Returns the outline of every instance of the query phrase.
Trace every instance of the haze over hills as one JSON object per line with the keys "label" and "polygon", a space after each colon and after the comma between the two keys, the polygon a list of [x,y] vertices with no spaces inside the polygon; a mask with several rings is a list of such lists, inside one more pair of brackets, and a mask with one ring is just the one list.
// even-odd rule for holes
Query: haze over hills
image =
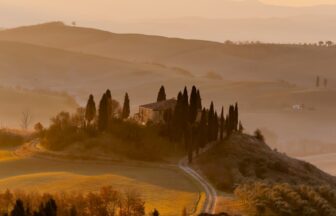
{"label": "haze over hills", "polygon": [[[57,22],[0,31],[0,67],[2,84],[14,86],[20,85],[26,88],[44,88],[60,91],[65,91],[74,96],[81,105],[85,104],[89,94],[94,93],[97,104],[102,93],[109,87],[115,99],[122,101],[126,91],[130,94],[132,114],[137,111],[138,105],[151,102],[156,98],[157,90],[161,85],[165,85],[168,97],[176,97],[177,92],[185,86],[197,85],[202,91],[203,103],[208,105],[213,99],[218,109],[223,105],[239,102],[245,127],[251,132],[257,127],[261,128],[272,146],[295,155],[325,153],[333,149],[335,137],[330,131],[335,128],[333,115],[336,105],[329,100],[335,97],[336,65],[334,59],[336,47],[258,44],[238,45],[196,40],[190,40],[133,34],[117,34],[95,29],[67,26]],[[291,107],[296,104],[304,104],[305,108],[304,112],[294,112]],[[321,88],[315,88],[315,80],[318,74],[321,78]],[[328,78],[328,88],[322,88],[324,78]],[[319,143],[319,145],[312,145],[308,143]]]}
{"label": "haze over hills", "polygon": [[[336,48],[305,46],[283,45],[244,45],[240,46],[197,40],[189,40],[132,34],[118,34],[92,29],[66,26],[61,23],[56,22],[47,24],[12,29],[0,32],[0,40],[8,40],[45,46],[77,52],[130,61],[150,63],[157,63],[173,67],[180,67],[192,72],[195,75],[204,76],[210,72],[216,73],[229,80],[283,80],[292,82],[296,84],[311,86],[314,82],[315,77],[318,75],[328,78],[331,83],[335,83],[336,77],[334,71],[336,64],[332,57],[336,54]],[[305,71],[304,75],[301,71]]]}

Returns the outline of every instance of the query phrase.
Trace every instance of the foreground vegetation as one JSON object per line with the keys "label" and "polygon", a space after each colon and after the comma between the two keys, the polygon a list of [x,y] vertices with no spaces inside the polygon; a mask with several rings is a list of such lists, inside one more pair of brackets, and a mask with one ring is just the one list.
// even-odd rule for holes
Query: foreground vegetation
{"label": "foreground vegetation", "polygon": [[80,193],[70,193],[43,194],[37,193],[26,193],[22,191],[12,192],[8,190],[0,194],[0,215],[23,216],[74,216],[78,215],[83,216],[100,216],[104,215],[109,216],[141,216],[145,215],[145,210],[144,203],[138,193],[133,191],[122,193],[109,186],[105,187],[102,187],[99,192],[91,192],[86,194]]}
{"label": "foreground vegetation", "polygon": [[297,185],[285,183],[266,183],[256,182],[254,183],[244,184],[239,186],[235,191],[235,195],[244,202],[246,206],[252,214],[256,215],[275,216],[279,215],[294,216],[298,215],[313,216],[332,216],[336,215],[336,189],[328,185],[312,186],[303,184]]}

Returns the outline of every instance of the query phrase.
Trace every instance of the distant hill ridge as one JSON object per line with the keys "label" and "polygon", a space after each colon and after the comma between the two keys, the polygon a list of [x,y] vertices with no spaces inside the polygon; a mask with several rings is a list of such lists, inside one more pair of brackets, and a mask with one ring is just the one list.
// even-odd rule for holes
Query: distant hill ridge
{"label": "distant hill ridge", "polygon": [[336,82],[336,76],[334,72],[336,69],[336,63],[333,58],[336,54],[336,47],[329,47],[289,45],[256,44],[242,45],[227,44],[198,40],[192,40],[135,34],[117,34],[90,28],[67,26],[60,22],[52,22],[44,24],[10,29],[0,32],[0,40],[14,41],[61,49],[111,58],[134,62],[157,63],[171,67],[176,67],[184,69],[198,76],[204,76],[210,72],[221,75],[223,79],[236,80],[284,80],[302,85],[311,84],[317,75],[323,76],[329,78],[332,83]]}

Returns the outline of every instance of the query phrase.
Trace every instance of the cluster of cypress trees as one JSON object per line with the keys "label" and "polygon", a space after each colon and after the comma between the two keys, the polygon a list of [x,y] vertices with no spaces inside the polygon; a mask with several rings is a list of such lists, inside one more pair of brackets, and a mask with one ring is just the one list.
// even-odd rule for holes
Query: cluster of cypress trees
{"label": "cluster of cypress trees", "polygon": [[[172,141],[185,144],[185,148],[188,153],[189,158],[189,162],[192,162],[192,155],[195,151],[197,155],[200,149],[205,147],[207,143],[213,142],[219,139],[224,140],[224,135],[229,136],[234,131],[238,131],[238,104],[232,105],[230,106],[228,115],[224,118],[224,108],[222,108],[220,118],[215,110],[213,102],[211,102],[209,109],[203,108],[200,90],[193,86],[189,97],[187,88],[185,86],[184,90],[179,92],[177,98],[177,102],[174,111],[168,110],[165,114],[166,128],[166,133]],[[164,91],[164,87],[161,87],[160,92]]]}
{"label": "cluster of cypress trees", "polygon": [[114,109],[116,109],[112,106],[114,106],[110,90],[107,90],[103,95],[100,101],[98,109],[98,115],[97,113],[96,106],[93,95],[90,95],[86,106],[85,113],[86,125],[91,126],[94,122],[94,126],[97,126],[98,131],[106,131],[114,118],[116,118],[120,117],[124,119],[128,118],[130,114],[130,100],[127,92],[126,94],[125,94],[123,106],[120,116],[115,116]]}

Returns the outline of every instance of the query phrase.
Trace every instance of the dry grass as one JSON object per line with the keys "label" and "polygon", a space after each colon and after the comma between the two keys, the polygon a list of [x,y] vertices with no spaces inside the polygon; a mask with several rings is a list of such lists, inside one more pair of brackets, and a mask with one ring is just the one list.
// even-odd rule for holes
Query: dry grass
{"label": "dry grass", "polygon": [[29,190],[33,191],[37,190],[42,192],[77,191],[87,192],[92,191],[97,191],[101,186],[110,185],[119,190],[123,191],[134,189],[139,192],[146,203],[146,211],[151,211],[154,207],[158,209],[162,215],[169,215],[174,216],[180,213],[184,206],[191,210],[199,199],[199,193],[197,185],[174,168],[147,167],[107,164],[85,163],[74,162],[31,159],[22,159],[11,161],[0,161],[0,168],[2,171],[0,175],[0,190],[4,190],[8,188],[12,190],[19,189]]}

